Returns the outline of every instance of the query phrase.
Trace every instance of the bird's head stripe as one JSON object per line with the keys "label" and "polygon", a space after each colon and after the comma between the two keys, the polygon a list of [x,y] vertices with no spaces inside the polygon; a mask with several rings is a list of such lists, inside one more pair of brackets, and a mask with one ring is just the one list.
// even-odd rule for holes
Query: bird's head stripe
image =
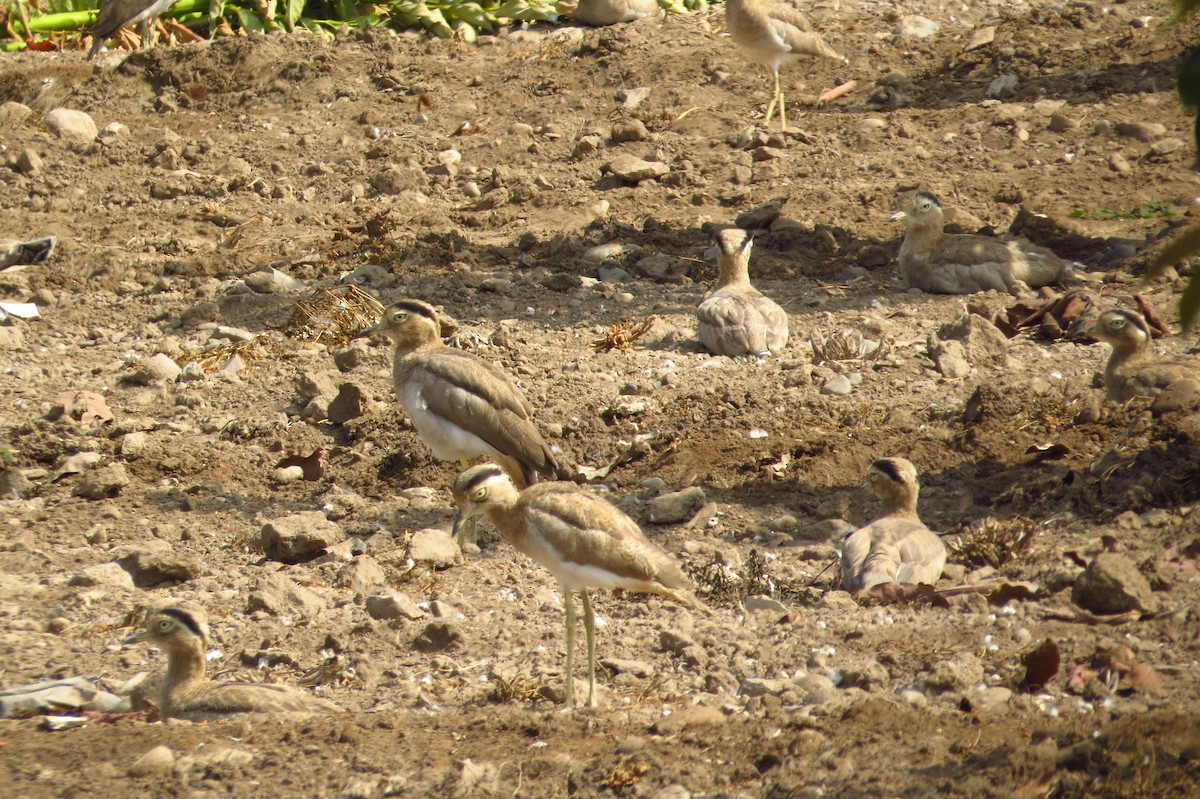
{"label": "bird's head stripe", "polygon": [[395,303],[392,307],[395,309],[401,309],[427,318],[436,320],[436,315],[434,309],[428,304],[418,300],[402,300]]}
{"label": "bird's head stripe", "polygon": [[890,459],[878,459],[871,466],[884,474],[890,479],[895,482],[901,482],[901,477],[895,463]]}
{"label": "bird's head stripe", "polygon": [[160,611],[161,614],[171,617],[189,629],[195,635],[202,640],[206,639],[201,627],[194,617],[186,611],[179,608],[165,608]]}
{"label": "bird's head stripe", "polygon": [[467,493],[470,493],[491,479],[504,476],[504,471],[499,466],[489,465],[480,469],[465,486]]}
{"label": "bird's head stripe", "polygon": [[935,195],[929,192],[925,191],[919,191],[916,195],[920,198],[928,199],[936,205],[941,207],[940,201],[938,199]]}

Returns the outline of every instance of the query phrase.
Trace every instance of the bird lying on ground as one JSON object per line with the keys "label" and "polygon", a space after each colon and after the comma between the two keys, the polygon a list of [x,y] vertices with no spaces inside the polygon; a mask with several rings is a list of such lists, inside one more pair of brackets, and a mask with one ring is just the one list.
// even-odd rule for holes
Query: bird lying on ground
{"label": "bird lying on ground", "polygon": [[1134,311],[1122,310],[1109,310],[1102,313],[1095,323],[1081,331],[1109,344],[1112,350],[1104,369],[1104,380],[1107,400],[1117,403],[1125,403],[1136,397],[1156,397],[1171,385],[1184,380],[1200,381],[1200,363],[1195,360],[1154,360],[1150,350],[1151,330],[1142,315]]}
{"label": "bird lying on ground", "polygon": [[211,720],[244,713],[341,712],[341,707],[306,692],[285,685],[210,681],[205,675],[205,658],[209,633],[206,612],[193,602],[179,602],[153,611],[148,615],[144,630],[125,639],[124,643],[150,642],[167,655],[167,669],[159,680],[157,703],[158,713],[161,719],[176,718],[196,721]]}
{"label": "bird lying on ground", "polygon": [[900,270],[909,287],[932,293],[964,294],[988,290],[1016,293],[1056,283],[1065,284],[1075,281],[1073,265],[1048,250],[1025,241],[1002,239],[970,234],[949,234],[944,232],[944,214],[938,199],[931,193],[923,191],[906,191],[897,196],[895,211],[888,221],[901,222],[906,230],[899,256]]}
{"label": "bird lying on ground", "polygon": [[717,234],[719,276],[714,290],[697,307],[698,336],[702,344],[715,355],[765,357],[782,351],[788,340],[788,316],[782,308],[751,285],[748,272],[752,240],[746,230],[726,229]]}
{"label": "bird lying on ground", "polygon": [[486,514],[504,538],[520,552],[541,564],[556,578],[564,597],[567,647],[565,681],[567,708],[574,708],[573,664],[576,621],[574,594],[580,595],[588,661],[588,707],[595,707],[594,616],[587,591],[592,588],[620,589],[656,594],[705,613],[710,611],[695,595],[693,586],[674,558],[646,539],[637,524],[614,505],[574,483],[546,482],[518,491],[507,474],[494,464],[481,464],[461,473],[453,485],[453,496],[460,510],[456,526],[480,513]]}
{"label": "bird lying on ground", "polygon": [[883,583],[934,584],[940,577],[946,561],[947,553],[943,541],[923,524],[916,513],[919,488],[916,469],[911,462],[903,458],[884,458],[873,462],[867,472],[868,481],[882,504],[882,513],[867,525],[849,534],[844,540],[841,554],[842,588],[852,592],[861,592]]}

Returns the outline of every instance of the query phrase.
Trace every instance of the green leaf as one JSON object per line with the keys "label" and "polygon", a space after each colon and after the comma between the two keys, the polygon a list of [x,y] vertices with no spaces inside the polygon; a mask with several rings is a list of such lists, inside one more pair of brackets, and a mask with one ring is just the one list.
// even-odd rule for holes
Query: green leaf
{"label": "green leaf", "polygon": [[445,11],[452,16],[476,28],[481,28],[489,31],[493,29],[493,21],[489,14],[477,2],[464,2],[460,3],[452,3]]}
{"label": "green leaf", "polygon": [[286,28],[291,31],[302,18],[306,5],[306,0],[287,0],[287,5],[285,21]]}
{"label": "green leaf", "polygon": [[234,8],[240,24],[243,29],[249,32],[255,32],[260,33],[264,32],[263,22],[259,16],[252,11],[238,7]]}
{"label": "green leaf", "polygon": [[1180,300],[1180,315],[1182,332],[1186,334],[1191,330],[1200,312],[1200,274],[1195,273],[1191,276]]}
{"label": "green leaf", "polygon": [[461,20],[456,20],[453,25],[455,38],[468,43],[472,43],[476,41],[477,35],[474,27],[470,24]]}

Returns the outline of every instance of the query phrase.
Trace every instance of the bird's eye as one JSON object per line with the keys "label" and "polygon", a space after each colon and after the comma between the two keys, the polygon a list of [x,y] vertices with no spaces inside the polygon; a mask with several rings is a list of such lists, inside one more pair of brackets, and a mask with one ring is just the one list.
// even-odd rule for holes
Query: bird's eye
{"label": "bird's eye", "polygon": [[473,500],[477,501],[481,501],[486,498],[488,491],[486,487],[481,487],[476,489],[473,493]]}
{"label": "bird's eye", "polygon": [[1120,317],[1114,317],[1109,321],[1109,326],[1114,329],[1120,329],[1124,327],[1126,323],[1124,319]]}
{"label": "bird's eye", "polygon": [[399,311],[394,314],[392,318],[394,322],[399,323],[404,322],[408,316],[407,312]]}
{"label": "bird's eye", "polygon": [[160,632],[166,632],[170,630],[173,626],[173,622],[167,619],[163,619],[158,622],[157,627]]}

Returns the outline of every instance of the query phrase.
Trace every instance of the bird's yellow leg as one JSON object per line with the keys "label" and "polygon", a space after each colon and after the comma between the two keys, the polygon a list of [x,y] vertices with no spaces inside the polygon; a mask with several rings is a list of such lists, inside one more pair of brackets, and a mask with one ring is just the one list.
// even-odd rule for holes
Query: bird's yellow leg
{"label": "bird's yellow leg", "polygon": [[584,612],[584,624],[588,662],[588,692],[587,707],[592,708],[596,707],[595,690],[595,658],[594,635],[594,616],[587,590],[579,592]]}
{"label": "bird's yellow leg", "polygon": [[568,710],[574,710],[573,673],[573,657],[576,621],[573,594],[564,590],[566,637],[566,664],[565,679],[566,705]]}
{"label": "bird's yellow leg", "polygon": [[767,111],[764,126],[769,126],[772,117],[777,104],[780,91],[779,86],[779,79],[778,70],[773,70],[774,84],[774,90]]}
{"label": "bird's yellow leg", "polygon": [[[458,536],[457,543],[461,549],[466,541],[477,546],[477,521],[474,517],[467,520],[460,526]],[[470,461],[464,457],[460,459],[460,468],[464,471],[470,467]]]}
{"label": "bird's yellow leg", "polygon": [[778,72],[777,70],[775,79],[776,85],[776,91],[778,99],[778,104],[781,123],[781,130],[786,130],[787,126],[786,117],[785,101],[783,91],[779,81]]}

